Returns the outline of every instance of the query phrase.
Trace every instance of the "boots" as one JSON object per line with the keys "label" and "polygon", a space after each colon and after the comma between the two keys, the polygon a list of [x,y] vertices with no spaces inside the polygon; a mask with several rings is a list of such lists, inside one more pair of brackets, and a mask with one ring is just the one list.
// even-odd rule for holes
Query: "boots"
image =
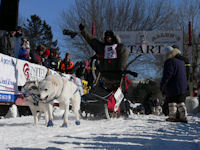
{"label": "boots", "polygon": [[175,103],[170,103],[168,104],[169,110],[169,118],[166,119],[166,121],[177,122],[176,116],[177,110],[177,104]]}
{"label": "boots", "polygon": [[184,102],[183,102],[181,103],[180,103],[177,105],[179,114],[180,115],[179,118],[180,122],[188,123],[187,114],[187,110]]}

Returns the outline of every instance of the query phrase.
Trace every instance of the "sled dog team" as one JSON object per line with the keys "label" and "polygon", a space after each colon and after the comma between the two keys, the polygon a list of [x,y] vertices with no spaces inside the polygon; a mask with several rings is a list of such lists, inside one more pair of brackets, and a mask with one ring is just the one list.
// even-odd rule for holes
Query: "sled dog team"
{"label": "sled dog team", "polygon": [[76,125],[80,125],[80,120],[79,113],[81,100],[81,96],[77,85],[67,77],[62,77],[58,75],[48,75],[46,78],[38,83],[33,81],[29,81],[23,86],[22,91],[24,91],[24,98],[25,96],[27,102],[34,117],[34,124],[37,125],[41,115],[41,113],[40,112],[37,116],[37,111],[44,112],[45,116],[45,124],[48,126],[53,126],[53,106],[54,100],[57,100],[62,109],[64,109],[64,114],[62,127],[67,127],[68,121],[69,108],[70,102],[72,105],[72,109],[75,114],[76,122],[75,120]]}

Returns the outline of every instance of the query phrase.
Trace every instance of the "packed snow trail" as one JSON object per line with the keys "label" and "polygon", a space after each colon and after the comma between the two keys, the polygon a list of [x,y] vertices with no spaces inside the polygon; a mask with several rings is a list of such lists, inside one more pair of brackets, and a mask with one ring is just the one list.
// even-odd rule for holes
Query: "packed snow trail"
{"label": "packed snow trail", "polygon": [[133,115],[127,119],[119,118],[108,120],[81,120],[81,125],[76,127],[74,120],[74,115],[70,113],[69,123],[68,128],[61,128],[62,122],[61,117],[57,117],[54,122],[54,127],[44,127],[44,117],[36,128],[33,124],[33,116],[28,116],[5,119],[0,119],[0,149],[3,150],[10,149],[10,150],[33,149],[63,150],[70,149],[104,149],[145,150],[167,150],[171,149],[182,150],[200,150],[200,115],[189,116],[189,124],[168,122],[165,121],[166,117],[165,116],[143,115]]}

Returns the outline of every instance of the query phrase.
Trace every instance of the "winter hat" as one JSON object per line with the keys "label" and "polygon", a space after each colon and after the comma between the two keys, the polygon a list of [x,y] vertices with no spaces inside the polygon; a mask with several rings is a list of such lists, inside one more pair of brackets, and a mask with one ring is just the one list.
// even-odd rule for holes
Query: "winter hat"
{"label": "winter hat", "polygon": [[55,50],[55,54],[60,55],[60,54],[59,50]]}
{"label": "winter hat", "polygon": [[111,30],[107,30],[104,35],[106,37],[110,36],[108,37],[114,37],[114,32]]}
{"label": "winter hat", "polygon": [[174,48],[170,46],[167,46],[164,50],[165,55],[166,54],[173,50]]}
{"label": "winter hat", "polygon": [[104,34],[104,39],[105,43],[107,43],[107,39],[106,41],[107,37],[112,37],[113,41],[113,45],[115,43],[119,43],[118,40],[117,40],[115,35],[113,31],[111,30],[107,30]]}
{"label": "winter hat", "polygon": [[65,56],[66,59],[69,55],[70,57],[70,53],[66,53]]}
{"label": "winter hat", "polygon": [[80,65],[82,66],[86,66],[86,63],[85,62],[81,62]]}
{"label": "winter hat", "polygon": [[180,48],[176,45],[173,45],[172,48],[173,48],[176,49],[174,48],[178,49]]}
{"label": "winter hat", "polygon": [[181,55],[181,51],[179,49],[175,48],[174,48],[171,46],[167,46],[165,49],[165,54],[167,58],[172,58],[176,56],[177,54]]}
{"label": "winter hat", "polygon": [[37,46],[37,51],[43,51],[43,53],[46,49],[47,48],[43,45],[41,44]]}
{"label": "winter hat", "polygon": [[48,49],[46,49],[44,54],[48,56],[50,56],[50,50]]}

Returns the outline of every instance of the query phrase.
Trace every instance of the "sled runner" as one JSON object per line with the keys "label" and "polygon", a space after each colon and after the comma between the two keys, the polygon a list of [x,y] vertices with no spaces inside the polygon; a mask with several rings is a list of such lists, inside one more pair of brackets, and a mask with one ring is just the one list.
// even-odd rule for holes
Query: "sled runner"
{"label": "sled runner", "polygon": [[177,122],[184,123],[188,123],[188,120],[182,120],[178,118],[173,119],[171,118],[167,118],[166,121],[169,122]]}
{"label": "sled runner", "polygon": [[[105,118],[108,119],[121,116],[126,117],[130,114],[130,102],[125,98],[125,94],[128,90],[128,84],[130,84],[130,81],[129,81],[127,76],[122,75],[121,80],[122,81],[109,82],[109,83],[103,80],[104,79],[99,79],[98,84],[98,85],[93,87],[89,92],[89,93],[82,96],[81,105],[81,111],[80,113],[83,119],[84,118],[93,117],[97,119]],[[131,72],[126,72],[129,73]]]}

